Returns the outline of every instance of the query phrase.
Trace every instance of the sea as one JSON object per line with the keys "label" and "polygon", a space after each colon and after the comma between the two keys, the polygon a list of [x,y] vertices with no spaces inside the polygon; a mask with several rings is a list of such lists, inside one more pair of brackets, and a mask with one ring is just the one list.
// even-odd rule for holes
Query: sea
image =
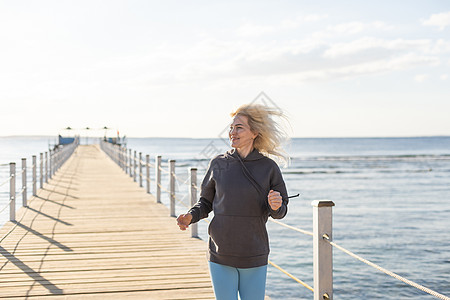
{"label": "sea", "polygon": [[[368,260],[399,275],[450,297],[450,136],[437,136],[433,137],[360,138],[293,138],[284,146],[291,159],[288,166],[280,166],[290,195],[301,194],[290,200],[287,216],[281,222],[312,232],[312,200],[330,200],[334,202],[333,213],[333,239],[335,243]],[[188,185],[189,170],[194,167],[198,169],[199,184],[212,157],[229,149],[227,141],[219,138],[207,139],[173,138],[127,138],[128,149],[150,155],[152,162],[158,154],[162,156],[163,168],[167,168],[169,159],[176,160],[177,186],[176,184],[177,214],[183,213],[189,208]],[[387,275],[334,248],[333,253],[334,299],[438,299]],[[313,287],[313,268],[312,237],[268,221],[271,252],[270,260]],[[45,151],[55,143],[55,137],[0,137],[0,211],[8,201],[9,184],[3,184],[8,177],[9,168],[8,163],[13,161],[20,165],[23,156],[31,165],[31,157]],[[271,299],[312,299],[313,293],[274,267],[268,266],[267,293]],[[199,225],[200,239],[207,240],[207,222],[201,221]],[[8,209],[0,213],[0,226],[9,219]],[[97,139],[82,138],[81,143],[96,143]],[[163,191],[162,202],[168,205],[168,194]],[[168,178],[163,174],[162,185],[168,187]],[[151,193],[156,189],[152,182]],[[19,195],[17,206],[21,205]]]}

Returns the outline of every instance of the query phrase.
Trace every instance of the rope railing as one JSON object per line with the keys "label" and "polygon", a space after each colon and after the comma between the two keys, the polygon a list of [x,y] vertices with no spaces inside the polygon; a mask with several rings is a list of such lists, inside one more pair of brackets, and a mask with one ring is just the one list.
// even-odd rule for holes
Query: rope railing
{"label": "rope railing", "polygon": [[6,180],[0,183],[0,187],[10,182],[10,181],[13,176],[9,176]]}
{"label": "rope railing", "polygon": [[303,281],[294,276],[288,272],[284,269],[279,266],[271,261],[270,259],[268,262],[268,263],[283,273],[297,282],[309,290],[313,292],[314,292],[314,289],[309,285]]}
{"label": "rope railing", "polygon": [[443,300],[450,300],[450,298],[444,295],[430,289],[424,286],[407,279],[397,274],[378,265],[350,251],[330,240],[329,236],[325,235],[323,237],[324,241],[328,242],[332,246],[340,250],[350,256],[376,269],[394,278],[420,290],[436,297]]}
{"label": "rope railing", "polygon": [[[313,263],[314,273],[314,287],[312,287],[275,263],[269,260],[269,264],[309,290],[315,293],[314,299],[333,299],[332,274],[332,247],[337,248],[347,254],[401,281],[440,299],[446,300],[450,300],[450,298],[398,275],[367,260],[338,245],[331,240],[331,209],[334,203],[330,201],[322,200],[320,201],[313,201],[313,232],[298,228],[273,219],[268,219],[272,222],[289,229],[313,237],[313,245],[314,259]],[[161,162],[161,156],[157,156],[153,167],[155,171],[156,200],[160,204],[161,192],[168,193],[170,200],[170,215],[175,217],[175,206],[182,204],[186,209],[190,207],[185,202],[186,197],[190,194],[191,206],[197,201],[197,192],[201,191],[196,181],[196,175],[197,169],[191,168],[191,174],[185,179],[176,174],[175,169],[175,161],[171,160],[163,166]],[[125,148],[121,150],[126,159],[121,161],[116,161],[119,165],[123,161],[122,166],[132,177],[131,170],[138,168],[138,163],[147,167],[151,166],[142,160],[136,159],[136,155],[131,157],[132,150]],[[105,151],[112,159],[119,155],[113,151],[114,147],[103,145],[102,148],[109,149]],[[175,191],[181,191],[180,186],[187,186],[190,192],[185,194],[180,198]],[[161,183],[162,174],[168,175],[169,188],[164,187]],[[192,237],[198,237],[197,228],[197,223],[190,225]],[[140,170],[139,174],[142,178],[145,175]],[[208,219],[202,219],[208,222]]]}
{"label": "rope railing", "polygon": [[313,236],[313,232],[308,231],[288,225],[279,221],[272,219],[268,219],[272,222],[282,226],[290,229],[304,234],[307,235]]}
{"label": "rope railing", "polygon": [[[16,163],[12,162],[8,164],[3,164],[0,166],[10,166],[9,175],[5,180],[0,183],[0,188],[9,182],[9,192],[5,193],[9,195],[6,205],[0,209],[0,213],[3,213],[9,206],[10,221],[15,221],[16,215],[16,200],[21,194],[22,200],[22,207],[27,207],[28,193],[28,187],[31,183],[32,196],[37,196],[37,182],[39,181],[41,189],[45,181],[45,184],[61,166],[72,154],[80,142],[77,137],[74,142],[68,145],[55,147],[55,149],[44,153],[40,153],[39,157],[40,161],[38,166],[35,155],[32,156],[32,162],[30,167],[27,167],[27,159],[22,157],[22,164],[20,168],[16,168]],[[37,175],[37,168],[39,165],[39,179]],[[21,177],[21,183],[19,183],[16,177]],[[10,231],[14,230],[15,226],[14,225]],[[26,176],[31,174],[30,179]],[[4,239],[6,234],[0,241]]]}
{"label": "rope railing", "polygon": [[9,209],[9,207],[11,203],[14,199],[10,199],[2,209],[0,209],[0,214],[4,212],[2,211],[5,211],[8,207]]}

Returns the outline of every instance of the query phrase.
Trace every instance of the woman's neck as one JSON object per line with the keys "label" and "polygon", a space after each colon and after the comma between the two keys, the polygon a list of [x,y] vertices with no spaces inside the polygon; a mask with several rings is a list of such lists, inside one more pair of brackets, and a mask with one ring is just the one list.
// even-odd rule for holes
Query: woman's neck
{"label": "woman's neck", "polygon": [[236,148],[236,150],[241,158],[245,158],[252,152],[254,148],[253,149],[253,145],[251,145],[251,146],[243,148]]}

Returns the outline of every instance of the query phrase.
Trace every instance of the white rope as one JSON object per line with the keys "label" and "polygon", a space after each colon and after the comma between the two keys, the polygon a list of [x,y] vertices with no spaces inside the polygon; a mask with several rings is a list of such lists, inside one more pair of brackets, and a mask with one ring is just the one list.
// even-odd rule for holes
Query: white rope
{"label": "white rope", "polygon": [[183,185],[187,185],[190,180],[189,176],[185,181],[184,179],[184,181],[174,173],[172,173],[172,174],[176,180],[176,181],[179,185],[178,184],[178,188],[180,184]]}
{"label": "white rope", "polygon": [[432,290],[419,284],[405,278],[401,276],[371,262],[359,256],[329,240],[326,236],[324,236],[324,240],[328,242],[333,246],[337,248],[347,254],[374,268],[382,272],[403,282],[418,289],[423,291],[436,297],[443,300],[450,300],[450,297],[448,297]]}
{"label": "white rope", "polygon": [[300,232],[307,235],[313,236],[313,234],[312,232],[297,228],[283,223],[275,220],[273,219],[268,219],[271,221],[275,223],[290,229],[296,231]]}
{"label": "white rope", "polygon": [[185,207],[188,208],[190,207],[184,203],[184,199],[186,198],[187,194],[185,194],[181,199],[175,195],[174,196],[174,197],[177,201],[176,205],[181,204]]}
{"label": "white rope", "polygon": [[309,290],[313,292],[314,292],[314,289],[310,286],[304,282],[293,275],[289,273],[285,270],[271,261],[269,260],[268,259],[268,263],[272,265],[274,267],[282,272],[289,277],[293,279],[297,282],[299,283]]}
{"label": "white rope", "polygon": [[7,204],[6,203],[6,207],[5,205],[0,211],[0,214],[8,208],[13,200],[12,197]]}
{"label": "white rope", "polygon": [[170,174],[170,172],[166,170],[161,167],[159,167],[159,171],[160,170],[165,173],[168,174]]}
{"label": "white rope", "polygon": [[4,185],[9,182],[11,178],[13,178],[12,174],[11,176],[8,177],[4,182],[0,183],[0,187]]}

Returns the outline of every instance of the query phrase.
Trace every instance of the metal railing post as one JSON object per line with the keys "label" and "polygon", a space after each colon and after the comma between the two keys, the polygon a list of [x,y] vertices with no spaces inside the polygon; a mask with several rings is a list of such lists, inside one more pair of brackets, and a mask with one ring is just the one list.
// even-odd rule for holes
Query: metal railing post
{"label": "metal railing post", "polygon": [[[190,200],[191,208],[197,201],[197,168],[190,168]],[[191,224],[191,237],[198,238],[198,223],[193,223],[195,224]]]}
{"label": "metal railing post", "polygon": [[122,168],[121,155],[121,146],[118,145],[115,147],[116,151],[117,161],[117,165]]}
{"label": "metal railing post", "polygon": [[150,193],[150,157],[147,153],[146,158],[146,192],[149,193]]}
{"label": "metal railing post", "polygon": [[123,154],[124,166],[124,170],[127,175],[128,173],[128,157],[127,155],[128,151],[126,147],[124,145],[123,149],[123,153],[122,156]]}
{"label": "metal railing post", "polygon": [[16,166],[14,162],[11,162],[10,165],[10,221],[15,221],[15,215],[16,197]]}
{"label": "metal railing post", "polygon": [[156,190],[156,197],[157,203],[161,203],[161,162],[162,158],[161,156],[157,156],[155,159],[155,164]]}
{"label": "metal railing post", "polygon": [[125,160],[125,156],[124,151],[125,153],[125,148],[124,146],[120,146],[120,150],[121,164],[122,170],[125,171],[126,167]]}
{"label": "metal railing post", "polygon": [[43,153],[40,153],[40,187],[42,190],[43,186]]}
{"label": "metal railing post", "polygon": [[175,160],[169,160],[169,176],[170,196],[170,216],[172,217],[176,217],[175,212]]}
{"label": "metal railing post", "polygon": [[52,159],[53,151],[51,150],[49,150],[49,171],[48,169],[49,173],[48,171],[49,176],[48,176],[50,180],[52,177]]}
{"label": "metal railing post", "polygon": [[313,260],[314,282],[314,300],[333,299],[333,273],[332,246],[324,240],[324,236],[330,241],[332,241],[332,208],[335,204],[331,201],[325,200],[317,200],[310,203],[313,207]]}
{"label": "metal railing post", "polygon": [[36,164],[37,162],[36,155],[33,155],[32,158],[32,169],[33,185],[32,186],[33,190],[33,196],[36,196],[37,194],[37,177],[36,171],[37,167]]}
{"label": "metal railing post", "polygon": [[124,156],[125,162],[124,169],[126,174],[129,174],[128,156],[128,150],[125,146],[124,149]]}
{"label": "metal railing post", "polygon": [[58,167],[58,156],[59,152],[58,148],[55,148],[54,152],[53,153],[53,171],[52,169],[53,174],[54,176],[56,172]]}
{"label": "metal railing post", "polygon": [[129,170],[129,174],[131,178],[132,176],[132,150],[130,149],[128,149],[129,154],[128,155]]}
{"label": "metal railing post", "polygon": [[133,169],[133,179],[136,183],[137,180],[137,176],[136,178],[137,174],[136,175],[137,171],[137,163],[136,159],[137,155],[136,150],[134,152],[134,156],[133,160],[134,158]]}
{"label": "metal railing post", "polygon": [[27,205],[27,173],[26,158],[22,158],[22,204],[25,208]]}
{"label": "metal railing post", "polygon": [[118,146],[114,146],[117,160],[116,164],[120,167],[122,167],[121,158],[121,146],[117,145]]}
{"label": "metal railing post", "polygon": [[45,183],[48,183],[48,152],[45,152]]}
{"label": "metal railing post", "polygon": [[143,183],[141,182],[143,182],[142,177],[143,177],[142,168],[142,152],[139,152],[139,186],[142,187],[143,187]]}

